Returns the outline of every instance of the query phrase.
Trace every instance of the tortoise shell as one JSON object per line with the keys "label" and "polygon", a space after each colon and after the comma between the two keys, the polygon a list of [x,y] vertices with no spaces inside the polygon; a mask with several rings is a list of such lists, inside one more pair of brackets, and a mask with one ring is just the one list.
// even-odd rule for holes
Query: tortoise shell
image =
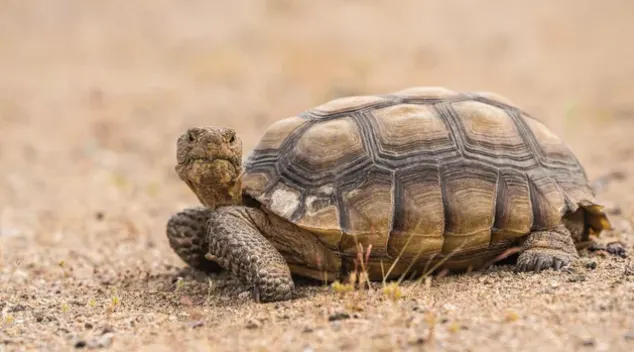
{"label": "tortoise shell", "polygon": [[271,125],[245,162],[244,193],[262,203],[264,209],[316,234],[322,242],[343,254],[355,255],[358,242],[365,246],[371,245],[374,256],[423,255],[471,252],[515,240],[533,231],[551,229],[561,224],[563,216],[581,209],[594,216],[585,216],[588,227],[598,231],[607,227],[607,221],[597,205],[583,168],[568,147],[541,123],[513,105],[508,99],[493,93],[460,93],[438,87],[415,87],[389,94],[340,98]]}

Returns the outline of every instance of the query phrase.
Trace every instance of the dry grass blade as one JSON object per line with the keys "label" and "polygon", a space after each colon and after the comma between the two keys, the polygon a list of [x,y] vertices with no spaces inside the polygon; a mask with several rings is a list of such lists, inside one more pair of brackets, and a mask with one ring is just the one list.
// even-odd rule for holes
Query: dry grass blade
{"label": "dry grass blade", "polygon": [[398,282],[399,285],[404,279],[410,271],[414,264],[415,264],[419,261],[418,260],[422,254],[422,249],[421,249],[410,263],[407,268],[404,272],[399,278],[397,282]]}
{"label": "dry grass blade", "polygon": [[408,238],[405,244],[399,253],[399,254],[393,262],[388,271],[385,275],[383,279],[383,282],[385,282],[385,278],[388,277],[402,256],[404,252],[410,243],[413,237],[413,232]]}
{"label": "dry grass blade", "polygon": [[468,240],[463,240],[461,244],[453,250],[446,256],[445,256],[440,260],[430,269],[424,272],[423,273],[420,278],[416,281],[415,286],[419,286],[426,277],[433,272],[442,265],[448,260],[461,250],[462,250],[467,243],[472,241],[474,239],[470,239]]}
{"label": "dry grass blade", "polygon": [[512,247],[507,249],[503,252],[490,261],[484,264],[479,270],[484,270],[489,267],[500,261],[505,259],[517,253],[521,250],[521,247]]}

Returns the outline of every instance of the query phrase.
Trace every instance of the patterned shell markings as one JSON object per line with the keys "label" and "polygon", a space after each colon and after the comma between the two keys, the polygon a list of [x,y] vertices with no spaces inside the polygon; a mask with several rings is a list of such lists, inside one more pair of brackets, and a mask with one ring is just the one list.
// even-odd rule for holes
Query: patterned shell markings
{"label": "patterned shell markings", "polygon": [[576,210],[579,203],[594,201],[583,170],[574,156],[563,143],[542,124],[528,116],[503,97],[490,93],[459,93],[441,88],[416,87],[386,95],[353,97],[337,99],[293,117],[279,121],[270,126],[246,162],[245,191],[276,214],[318,234],[323,242],[348,254],[354,254],[357,242],[372,246],[373,255],[397,255],[402,251],[405,257],[482,249],[526,234],[532,230],[556,226],[565,212]]}

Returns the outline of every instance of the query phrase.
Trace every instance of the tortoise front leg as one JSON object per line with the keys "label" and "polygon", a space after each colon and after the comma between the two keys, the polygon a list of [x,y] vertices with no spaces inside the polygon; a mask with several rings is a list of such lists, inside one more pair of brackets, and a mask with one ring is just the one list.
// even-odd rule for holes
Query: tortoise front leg
{"label": "tortoise front leg", "polygon": [[211,211],[204,207],[194,207],[185,209],[171,216],[167,223],[166,229],[166,233],[171,247],[184,262],[194,269],[201,270],[207,272],[218,272],[223,269],[216,263],[205,258],[209,248],[208,235],[208,223],[211,215]]}
{"label": "tortoise front leg", "polygon": [[291,298],[294,291],[294,285],[289,267],[281,254],[260,232],[256,226],[254,218],[261,217],[260,210],[239,206],[221,207],[211,214],[209,221],[209,252],[206,258],[214,260],[253,287],[255,300],[259,302],[266,302],[286,300]]}
{"label": "tortoise front leg", "polygon": [[577,250],[569,230],[563,226],[550,231],[536,231],[528,235],[522,246],[522,250],[518,258],[516,266],[517,271],[539,271],[551,268],[557,270],[564,268],[579,258]]}

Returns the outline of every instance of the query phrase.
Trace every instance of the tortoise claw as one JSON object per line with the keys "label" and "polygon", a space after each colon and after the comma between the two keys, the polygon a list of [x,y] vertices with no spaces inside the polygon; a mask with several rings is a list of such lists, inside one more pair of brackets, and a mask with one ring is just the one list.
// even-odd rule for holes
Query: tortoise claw
{"label": "tortoise claw", "polygon": [[557,250],[532,248],[524,251],[518,258],[516,266],[516,272],[524,272],[533,271],[538,273],[543,270],[552,269],[558,271],[567,266],[572,260],[572,256],[565,252]]}
{"label": "tortoise claw", "polygon": [[260,292],[259,286],[255,285],[253,287],[253,297],[255,302],[257,303],[261,303]]}
{"label": "tortoise claw", "polygon": [[547,258],[545,258],[541,256],[537,256],[536,261],[536,265],[535,263],[534,270],[538,273],[542,271],[542,270],[547,268],[548,267]]}

